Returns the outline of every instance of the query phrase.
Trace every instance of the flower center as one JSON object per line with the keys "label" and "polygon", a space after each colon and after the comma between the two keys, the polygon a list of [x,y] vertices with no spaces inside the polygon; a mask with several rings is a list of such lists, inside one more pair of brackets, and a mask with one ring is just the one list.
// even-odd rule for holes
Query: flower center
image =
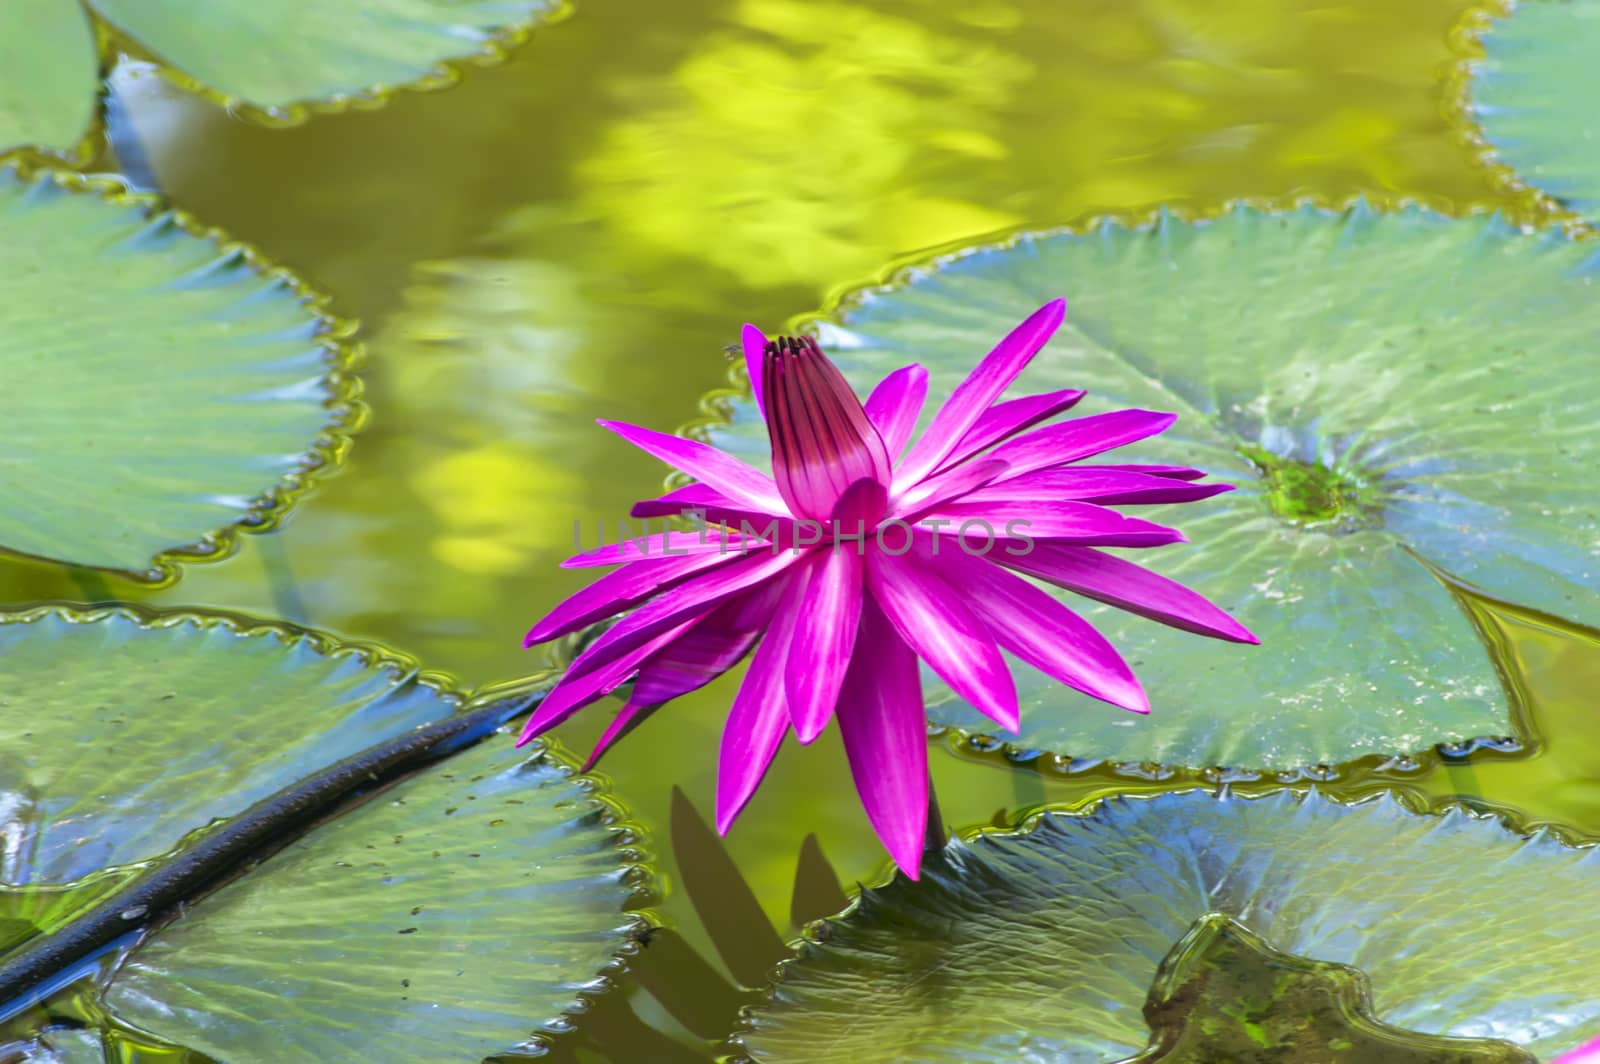
{"label": "flower center", "polygon": [[1263,496],[1270,511],[1286,523],[1331,534],[1346,534],[1377,527],[1381,524],[1380,492],[1372,480],[1355,471],[1278,455],[1258,446],[1246,445],[1239,448],[1240,454],[1258,470],[1267,486]]}

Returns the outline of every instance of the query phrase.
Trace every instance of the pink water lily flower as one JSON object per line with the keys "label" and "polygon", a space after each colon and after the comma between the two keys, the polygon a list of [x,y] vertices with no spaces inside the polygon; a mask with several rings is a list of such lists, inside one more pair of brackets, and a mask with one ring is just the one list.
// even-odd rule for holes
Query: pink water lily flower
{"label": "pink water lily flower", "polygon": [[1034,427],[1075,405],[1085,393],[1075,390],[997,400],[1065,319],[1064,299],[1043,306],[1002,340],[942,405],[918,440],[910,442],[927,394],[928,371],[915,363],[887,375],[863,404],[810,337],[769,339],[747,324],[742,341],[752,388],[772,439],[771,477],[708,444],[621,423],[600,424],[698,481],[633,507],[634,517],[691,514],[707,523],[706,530],[665,532],[579,554],[566,567],[621,565],[562,603],[528,633],[527,645],[545,642],[633,608],[584,650],[530,718],[518,742],[530,740],[631,679],[632,694],[591,755],[590,763],[655,709],[729,671],[754,648],[753,660],[733,701],[720,750],[716,824],[723,833],[754,792],[787,732],[809,744],[836,718],[866,815],[899,868],[916,879],[923,849],[929,787],[919,657],[963,698],[1010,732],[1018,729],[1018,697],[1002,649],[1070,687],[1138,714],[1150,710],[1140,683],[1113,647],[1085,620],[1019,573],[1191,632],[1239,642],[1257,642],[1248,630],[1198,594],[1098,547],[1150,547],[1184,540],[1176,530],[1109,509],[1110,505],[1191,501],[1229,490],[1229,485],[1195,483],[1204,473],[1173,465],[1082,465],[1082,460],[1164,431],[1176,416],[1133,408]]}

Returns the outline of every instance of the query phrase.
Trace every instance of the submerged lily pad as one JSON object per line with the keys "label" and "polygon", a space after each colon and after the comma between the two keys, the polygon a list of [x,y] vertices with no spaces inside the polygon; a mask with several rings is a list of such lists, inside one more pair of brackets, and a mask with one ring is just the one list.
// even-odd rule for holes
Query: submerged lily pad
{"label": "submerged lily pad", "polygon": [[770,1001],[750,1015],[740,1040],[757,1061],[855,1062],[876,1060],[1101,1062],[1139,1054],[1150,1038],[1142,1009],[1168,951],[1208,914],[1231,917],[1279,952],[1356,968],[1370,980],[1373,1015],[1385,1025],[1426,1034],[1509,1041],[1541,1057],[1600,1032],[1600,1002],[1594,993],[1600,936],[1590,903],[1600,870],[1593,851],[1570,848],[1547,836],[1527,838],[1458,810],[1434,817],[1411,814],[1388,796],[1353,806],[1285,791],[1260,799],[1217,798],[1201,792],[1105,801],[1088,814],[1045,813],[1026,831],[951,842],[943,859],[925,863],[920,885],[901,878],[863,893],[854,908],[812,929],[797,958],[781,967]]}
{"label": "submerged lily pad", "polygon": [[[858,390],[908,361],[930,367],[930,396],[943,397],[1011,325],[1052,296],[1069,296],[1068,322],[1028,369],[1015,391],[1088,388],[1081,412],[1136,406],[1181,414],[1167,434],[1117,452],[1115,460],[1195,465],[1240,489],[1201,502],[1139,510],[1140,515],[1184,529],[1193,543],[1126,555],[1207,594],[1262,637],[1260,648],[1219,644],[1102,606],[1084,610],[1131,661],[1152,697],[1153,713],[1139,719],[1063,688],[1022,665],[1016,670],[1023,704],[1021,745],[1092,759],[1283,769],[1513,733],[1505,697],[1488,656],[1430,564],[1479,584],[1497,596],[1593,624],[1600,619],[1600,519],[1586,442],[1600,418],[1600,380],[1590,369],[1600,352],[1596,249],[1552,231],[1528,235],[1493,217],[1450,220],[1417,209],[1380,216],[1360,205],[1341,214],[1306,208],[1282,215],[1241,209],[1195,224],[1164,215],[1152,226],[1038,234],[948,257],[853,299],[817,332]],[[766,433],[746,402],[713,438],[765,462]],[[930,678],[930,715],[938,721],[983,731],[993,727]]]}
{"label": "submerged lily pad", "polygon": [[143,199],[95,191],[81,179],[24,178],[0,167],[0,289],[7,297],[0,323],[0,417],[9,441],[0,464],[0,549],[93,567],[142,572],[180,552],[192,555],[222,553],[236,528],[280,513],[313,475],[339,459],[356,409],[341,336],[348,328],[321,312],[320,300],[240,247],[198,231],[177,212],[155,212]]}
{"label": "submerged lily pad", "polygon": [[[498,732],[320,825],[213,893],[201,896],[102,971],[98,1005],[122,1023],[228,1061],[478,1060],[559,1026],[631,946],[643,919],[630,912],[640,873],[617,807],[554,748],[520,752]],[[45,608],[0,616],[0,798],[7,842],[0,855],[6,911],[41,932],[63,931],[115,882],[184,858],[196,840],[262,800],[358,752],[455,712],[460,699],[401,657],[290,629],[213,617]]]}
{"label": "submerged lily pad", "polygon": [[1466,104],[1472,117],[1478,122],[1490,161],[1510,166],[1515,182],[1528,184],[1594,224],[1600,223],[1600,120],[1593,103],[1600,95],[1600,71],[1593,59],[1600,50],[1600,0],[1527,0],[1491,23],[1480,37],[1485,58],[1471,65]]}
{"label": "submerged lily pad", "polygon": [[1200,917],[1161,964],[1142,1012],[1152,1029],[1152,1045],[1127,1064],[1199,1061],[1251,1061],[1255,1064],[1295,1064],[1312,1059],[1325,1064],[1538,1064],[1533,1056],[1503,1041],[1446,1038],[1401,1030],[1373,1019],[1370,987],[1364,973],[1348,966],[1296,957],[1276,949],[1232,918],[1213,913]]}

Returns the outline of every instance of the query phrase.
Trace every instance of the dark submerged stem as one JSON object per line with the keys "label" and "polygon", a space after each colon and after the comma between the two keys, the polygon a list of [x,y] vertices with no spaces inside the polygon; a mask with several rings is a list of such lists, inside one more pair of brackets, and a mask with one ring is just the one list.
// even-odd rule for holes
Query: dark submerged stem
{"label": "dark submerged stem", "polygon": [[179,856],[143,874],[60,929],[29,941],[0,967],[0,1017],[12,1015],[57,988],[43,985],[131,932],[149,925],[177,904],[195,896],[267,849],[304,834],[334,807],[360,789],[380,784],[478,742],[539,701],[542,695],[500,701],[434,723],[368,749],[300,781],[260,801],[205,836]]}
{"label": "dark submerged stem", "polygon": [[923,858],[925,864],[943,859],[948,837],[936,793],[932,776],[930,771],[928,787],[928,810],[925,834]]}

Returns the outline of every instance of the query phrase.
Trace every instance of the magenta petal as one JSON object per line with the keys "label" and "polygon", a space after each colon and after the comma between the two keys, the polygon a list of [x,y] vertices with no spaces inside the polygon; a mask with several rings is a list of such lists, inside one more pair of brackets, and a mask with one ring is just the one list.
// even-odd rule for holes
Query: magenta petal
{"label": "magenta petal", "polygon": [[748,653],[770,621],[784,587],[781,577],[722,605],[656,651],[639,665],[630,699],[599,740],[582,768],[589,771],[612,745],[639,725],[662,705],[699,688],[731,669]]}
{"label": "magenta petal", "polygon": [[1207,475],[1205,471],[1188,467],[1172,465],[1140,464],[1113,464],[1079,468],[1113,471],[1133,472],[1188,481],[1201,479]]}
{"label": "magenta petal", "polygon": [[791,721],[783,697],[785,663],[799,614],[798,605],[806,586],[798,569],[785,578],[786,586],[770,627],[752,659],[751,665],[731,706],[720,744],[716,804],[716,827],[724,835],[755,791],[778,749]]}
{"label": "magenta petal", "polygon": [[[739,504],[704,483],[695,482],[670,491],[656,498],[635,503],[629,515],[637,517],[652,517],[678,514],[698,506],[711,505],[733,507]],[[653,512],[639,512],[647,506],[653,507]]]}
{"label": "magenta petal", "polygon": [[1233,486],[1225,483],[1196,483],[1171,477],[1086,466],[1064,466],[1044,469],[1006,479],[972,493],[964,501],[974,503],[982,501],[1042,501],[1073,500],[1092,501],[1099,505],[1170,503],[1195,501],[1233,490]]}
{"label": "magenta petal", "polygon": [[799,619],[786,664],[784,689],[787,696],[790,718],[800,743],[810,743],[824,730],[834,711],[855,642],[861,609],[864,562],[858,543],[836,543],[816,556],[810,567],[805,592],[798,607]]}
{"label": "magenta petal", "polygon": [[736,532],[726,532],[713,527],[690,532],[671,531],[627,539],[569,557],[560,564],[564,568],[583,568],[641,561],[655,561],[692,555],[719,554],[730,557],[750,549],[767,545],[767,541],[758,537],[745,537]]}
{"label": "magenta petal", "polygon": [[1002,569],[990,558],[969,556],[947,537],[935,543],[925,537],[918,542],[919,553],[931,549],[939,551],[928,563],[968,597],[999,645],[1054,679],[1084,693],[1135,713],[1147,713],[1150,705],[1136,676],[1114,647],[1093,626],[1038,587]]}
{"label": "magenta petal", "polygon": [[569,678],[607,665],[619,656],[630,654],[636,647],[681,622],[684,618],[701,614],[754,586],[777,575],[796,562],[798,556],[786,551],[771,553],[760,551],[738,557],[713,569],[689,578],[670,591],[649,601],[605,631],[569,665],[567,672]]}
{"label": "magenta petal", "polygon": [[649,656],[689,629],[710,611],[692,614],[602,666],[582,675],[574,675],[570,670],[544,698],[524,726],[516,742],[520,746],[559,724],[581,709],[609,693],[626,681]]}
{"label": "magenta petal", "polygon": [[914,483],[940,467],[972,427],[1012,382],[1061,324],[1066,313],[1066,301],[1058,298],[1040,308],[1007,335],[974,369],[938,411],[928,428],[907,455],[902,472],[902,483]]}
{"label": "magenta petal", "polygon": [[580,771],[586,773],[593,769],[608,750],[661,707],[659,703],[647,703],[631,698],[602,734],[586,759]]}
{"label": "magenta petal", "polygon": [[559,604],[527,633],[523,646],[531,646],[570,633],[635,605],[654,595],[668,590],[701,573],[734,560],[735,554],[702,553],[693,555],[656,560],[633,562],[600,577]]}
{"label": "magenta petal", "polygon": [[781,513],[786,508],[772,479],[728,453],[696,440],[666,434],[621,422],[601,420],[599,424],[641,449],[707,485],[736,503],[758,510]]}
{"label": "magenta petal", "polygon": [[1020,398],[999,403],[987,410],[964,436],[939,468],[946,469],[1053,416],[1072,407],[1086,395],[1083,390],[1067,389],[1054,392]]}
{"label": "magenta petal", "polygon": [[1085,547],[1039,542],[1025,555],[1015,557],[1000,549],[991,555],[994,561],[1061,587],[1182,630],[1236,642],[1255,644],[1260,641],[1245,627],[1195,591],[1127,560]]}
{"label": "magenta petal", "polygon": [[1126,409],[1071,420],[1047,426],[1007,442],[996,448],[988,457],[1006,461],[1012,467],[1011,476],[1015,477],[1039,469],[1074,461],[1120,447],[1162,432],[1178,419],[1175,414],[1134,409]]}
{"label": "magenta petal", "polygon": [[1127,546],[1157,546],[1187,540],[1176,529],[1124,515],[1092,503],[1071,501],[1025,500],[972,501],[963,499],[943,504],[923,515],[918,521],[934,531],[940,531],[932,522],[945,522],[944,532],[958,532],[970,540],[987,536],[1033,540],[1064,539],[1087,544]]}
{"label": "magenta petal", "polygon": [[1596,1038],[1572,1049],[1551,1060],[1548,1064],[1600,1064],[1600,1038]]}
{"label": "magenta petal", "polygon": [[928,387],[928,370],[919,364],[912,364],[896,370],[884,378],[874,389],[864,405],[865,412],[878,430],[891,462],[898,458],[910,438],[923,407]]}
{"label": "magenta petal", "polygon": [[837,715],[854,782],[870,823],[897,865],[910,879],[918,879],[925,838],[928,806],[927,736],[920,677],[915,655],[869,595],[864,598],[856,645],[841,691]]}
{"label": "magenta petal", "polygon": [[632,700],[645,705],[661,705],[699,688],[731,669],[744,657],[771,621],[784,587],[782,578],[769,581],[723,604],[684,634],[643,662],[634,681]]}
{"label": "magenta petal", "polygon": [[764,414],[764,408],[762,383],[764,354],[767,343],[767,339],[760,329],[752,324],[747,323],[742,326],[741,341],[748,377],[757,409]]}
{"label": "magenta petal", "polygon": [[899,634],[957,694],[1010,732],[1019,731],[1019,708],[1014,679],[987,627],[964,605],[963,598],[914,556],[896,556],[874,549],[867,556],[867,588]]}
{"label": "magenta petal", "polygon": [[894,502],[893,511],[898,518],[910,519],[912,515],[940,506],[946,502],[965,498],[992,480],[1004,475],[1008,468],[1004,462],[979,458],[928,478],[910,488]]}

